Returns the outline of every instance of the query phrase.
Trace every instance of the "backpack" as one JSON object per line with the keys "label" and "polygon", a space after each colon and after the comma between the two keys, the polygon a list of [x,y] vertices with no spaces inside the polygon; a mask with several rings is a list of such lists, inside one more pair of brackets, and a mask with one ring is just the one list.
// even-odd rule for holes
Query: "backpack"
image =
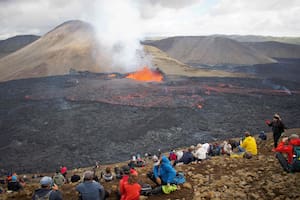
{"label": "backpack", "polygon": [[177,185],[178,184],[182,184],[186,182],[184,181],[186,181],[183,173],[179,172],[180,173],[177,173],[175,177],[172,182],[172,183]]}
{"label": "backpack", "polygon": [[291,168],[292,167],[291,171],[294,172],[300,172],[300,146],[294,146],[294,155],[292,164]]}
{"label": "backpack", "polygon": [[152,193],[152,188],[150,184],[141,184],[141,189],[140,194],[144,196],[150,196]]}
{"label": "backpack", "polygon": [[50,196],[52,192],[52,190],[51,190],[45,195],[40,197],[36,194],[34,197],[34,200],[49,200],[50,198]]}

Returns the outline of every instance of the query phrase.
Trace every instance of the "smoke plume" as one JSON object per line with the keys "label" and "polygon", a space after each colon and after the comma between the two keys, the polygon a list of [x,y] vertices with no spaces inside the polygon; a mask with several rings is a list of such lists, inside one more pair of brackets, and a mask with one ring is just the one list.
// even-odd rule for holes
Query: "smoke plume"
{"label": "smoke plume", "polygon": [[129,0],[99,0],[95,1],[94,10],[94,18],[92,23],[96,27],[98,39],[101,44],[105,48],[104,50],[111,55],[113,60],[112,67],[117,69],[121,69],[127,72],[136,70],[148,64],[149,64],[143,52],[143,48],[140,42],[143,38],[143,24],[142,19],[140,15],[138,6],[137,1]]}

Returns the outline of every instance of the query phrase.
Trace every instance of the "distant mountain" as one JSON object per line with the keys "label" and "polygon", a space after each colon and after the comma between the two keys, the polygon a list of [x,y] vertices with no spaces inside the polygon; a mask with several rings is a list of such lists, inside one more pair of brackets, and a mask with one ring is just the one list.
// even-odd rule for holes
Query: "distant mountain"
{"label": "distant mountain", "polygon": [[155,46],[168,54],[172,57],[184,63],[189,64],[193,64],[218,65],[246,65],[261,64],[277,62],[271,58],[259,53],[243,44],[231,39],[219,37],[211,36],[184,36],[182,37],[173,37],[160,40],[153,41],[149,41],[145,42],[149,45]]}
{"label": "distant mountain", "polygon": [[252,42],[244,43],[245,45],[254,49],[261,54],[263,54],[273,58],[300,58],[300,45],[290,44],[283,43],[271,41],[269,42]]}
{"label": "distant mountain", "polygon": [[[89,24],[78,20],[74,20],[63,23],[37,40],[28,45],[23,48],[0,59],[0,81],[5,81],[17,79],[58,75],[63,75],[74,71],[105,72],[116,72],[125,73],[124,69],[120,68],[112,67],[112,59],[113,55],[109,55],[98,40],[94,28]],[[144,46],[145,51],[150,55],[153,66],[158,67],[166,74],[176,75],[195,76],[240,76],[240,74],[236,74],[214,70],[214,71],[193,68],[173,58],[156,48],[148,46]]]}
{"label": "distant mountain", "polygon": [[21,35],[13,37],[12,37],[5,40],[0,40],[0,58],[5,56],[20,49],[29,44],[35,41],[40,38],[40,36],[32,35]]}
{"label": "distant mountain", "polygon": [[0,81],[24,78],[68,74],[71,69],[82,71],[100,72],[111,65],[107,57],[100,50],[97,44],[94,30],[90,24],[76,20],[66,22],[57,27],[34,42],[15,52],[1,59],[0,60]]}
{"label": "distant mountain", "polygon": [[296,44],[300,45],[300,37],[279,37],[267,36],[249,35],[214,35],[216,36],[229,38],[240,42],[259,42],[274,41],[283,43]]}

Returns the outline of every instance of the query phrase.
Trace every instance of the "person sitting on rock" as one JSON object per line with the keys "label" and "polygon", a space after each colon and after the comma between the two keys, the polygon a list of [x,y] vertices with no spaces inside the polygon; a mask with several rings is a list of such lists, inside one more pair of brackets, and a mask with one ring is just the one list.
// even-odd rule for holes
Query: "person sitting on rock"
{"label": "person sitting on rock", "polygon": [[[296,147],[294,146],[300,146],[300,140],[298,135],[297,134],[293,134],[289,137],[284,137],[275,150],[277,153],[276,152],[276,157],[284,170],[287,172],[293,172],[300,171],[300,153],[298,150],[298,155],[296,155],[297,153],[294,148]],[[287,159],[285,158],[283,154],[287,154]],[[300,147],[298,147],[299,149],[300,151]]]}
{"label": "person sitting on rock", "polygon": [[65,178],[60,172],[60,170],[57,170],[55,175],[53,177],[53,181],[58,187],[62,186],[65,182]]}
{"label": "person sitting on rock", "polygon": [[23,189],[23,185],[17,180],[17,176],[15,175],[14,174],[11,178],[11,179],[7,184],[7,189],[11,191],[18,191],[22,189]]}
{"label": "person sitting on rock", "polygon": [[121,200],[139,200],[140,198],[141,185],[138,182],[138,172],[136,170],[132,169],[130,169],[130,174],[127,182],[124,182],[124,191],[123,191]]}
{"label": "person sitting on rock", "polygon": [[104,200],[106,197],[106,193],[103,186],[99,183],[93,180],[94,175],[92,171],[86,171],[83,176],[84,178],[83,182],[76,186],[76,190],[79,194],[79,198],[82,200],[89,200],[93,199],[98,200]]}
{"label": "person sitting on rock", "polygon": [[65,166],[61,166],[60,168],[60,172],[66,179],[67,171],[67,167]]}
{"label": "person sitting on rock", "polygon": [[267,140],[267,136],[264,131],[261,131],[259,134],[258,138],[262,140],[263,141]]}
{"label": "person sitting on rock", "polygon": [[244,152],[251,153],[253,155],[257,155],[257,146],[255,138],[252,136],[251,136],[250,132],[246,131],[245,134],[245,138],[241,143],[239,147],[238,145],[239,152]]}
{"label": "person sitting on rock", "polygon": [[158,185],[164,185],[173,183],[176,176],[176,171],[172,166],[169,160],[166,156],[162,156],[160,160],[160,161],[155,162],[154,165],[152,173],[148,173],[147,176],[154,182]]}
{"label": "person sitting on rock", "polygon": [[76,183],[76,182],[80,181],[81,178],[80,177],[78,174],[77,175],[75,171],[74,171],[72,176],[71,177],[71,181],[72,183]]}
{"label": "person sitting on rock", "polygon": [[107,182],[112,181],[113,180],[113,176],[112,171],[110,167],[106,167],[105,171],[103,175],[103,179]]}
{"label": "person sitting on rock", "polygon": [[232,152],[232,148],[231,144],[226,141],[224,141],[222,145],[222,154],[230,155]]}
{"label": "person sitting on rock", "polygon": [[44,176],[40,181],[41,188],[40,188],[36,190],[35,191],[32,197],[32,200],[44,199],[55,200],[62,200],[62,195],[60,191],[58,191],[58,186],[54,184],[52,178],[47,176]]}
{"label": "person sitting on rock", "polygon": [[174,166],[176,166],[177,163],[189,164],[190,163],[194,161],[195,161],[195,159],[193,153],[191,153],[195,150],[191,147],[189,148],[188,149],[188,150],[184,152],[182,157],[181,158],[181,159],[175,161],[173,165]]}
{"label": "person sitting on rock", "polygon": [[122,170],[123,174],[122,178],[119,182],[119,191],[118,195],[120,198],[122,200],[125,198],[121,196],[125,196],[123,195],[125,192],[124,184],[125,186],[125,184],[128,180],[130,172],[130,167],[128,165],[124,165],[123,167],[122,165]]}
{"label": "person sitting on rock", "polygon": [[207,157],[207,150],[202,146],[203,145],[199,143],[197,146],[197,149],[194,155],[195,158],[197,162],[199,162],[206,159]]}

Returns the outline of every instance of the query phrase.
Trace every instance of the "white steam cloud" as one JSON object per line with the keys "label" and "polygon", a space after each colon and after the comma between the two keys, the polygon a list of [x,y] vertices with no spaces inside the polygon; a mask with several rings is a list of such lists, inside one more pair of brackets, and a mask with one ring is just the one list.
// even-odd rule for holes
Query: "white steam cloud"
{"label": "white steam cloud", "polygon": [[94,16],[92,22],[95,27],[96,27],[98,39],[109,55],[112,55],[113,62],[112,67],[116,69],[121,69],[127,72],[134,71],[150,63],[146,58],[143,52],[143,46],[139,43],[144,37],[144,31],[142,19],[139,12],[138,6],[135,1],[131,0],[99,0],[95,2],[94,9]]}

